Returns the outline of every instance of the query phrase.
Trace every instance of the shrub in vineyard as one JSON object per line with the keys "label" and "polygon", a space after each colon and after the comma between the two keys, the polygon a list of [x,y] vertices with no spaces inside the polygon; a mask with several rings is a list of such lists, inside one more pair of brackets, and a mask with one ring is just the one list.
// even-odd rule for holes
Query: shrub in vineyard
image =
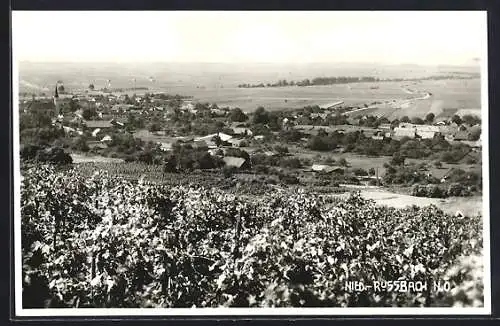
{"label": "shrub in vineyard", "polygon": [[[346,199],[333,202],[326,197],[300,191],[268,193],[253,201],[214,189],[150,184],[124,180],[99,171],[91,177],[83,177],[74,170],[58,172],[51,167],[35,166],[23,170],[21,196],[23,275],[23,306],[28,307],[197,307],[240,306],[244,307],[317,306],[413,306],[454,305],[459,299],[462,305],[482,304],[482,291],[465,294],[460,289],[475,276],[467,276],[472,269],[460,269],[460,278],[453,272],[465,258],[482,252],[481,216],[459,219],[445,214],[435,207],[396,209],[378,206],[354,193]],[[447,298],[431,291],[423,293],[378,293],[347,291],[345,281],[396,280],[428,280],[449,279],[460,298]]]}

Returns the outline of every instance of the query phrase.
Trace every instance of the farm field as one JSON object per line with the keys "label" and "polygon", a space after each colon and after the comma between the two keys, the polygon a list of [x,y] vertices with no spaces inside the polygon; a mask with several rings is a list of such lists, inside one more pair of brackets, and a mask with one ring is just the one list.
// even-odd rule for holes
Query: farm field
{"label": "farm field", "polygon": [[109,163],[116,164],[122,163],[125,161],[123,159],[106,157],[102,156],[94,155],[84,155],[75,153],[71,153],[70,155],[73,159],[73,163],[77,164],[90,163]]}
{"label": "farm field", "polygon": [[476,115],[480,115],[481,102],[480,83],[480,79],[473,79],[469,80],[427,80],[409,85],[410,88],[420,92],[428,92],[433,93],[431,97],[427,99],[412,101],[408,106],[394,112],[388,116],[389,119],[400,118],[405,115],[410,117],[417,116],[422,117],[429,113],[434,113],[436,117],[449,117],[457,113],[458,110],[469,109],[473,111]]}
{"label": "farm field", "polygon": [[[65,62],[56,63],[23,61],[19,63],[20,79],[20,91],[24,92],[52,90],[55,80],[63,80],[66,87],[75,90],[82,90],[87,88],[90,82],[98,88],[105,87],[107,80],[111,80],[112,86],[122,88],[132,87],[134,77],[138,87],[161,88],[168,92],[172,92],[187,95],[190,89],[209,88],[232,88],[242,83],[261,83],[273,82],[280,79],[297,80],[310,79],[316,76],[372,76],[380,78],[416,78],[437,75],[448,74],[452,71],[477,72],[477,67],[444,66],[394,65],[331,63],[279,64],[263,63],[241,64],[215,63],[167,63],[163,62],[126,64],[109,62],[105,63],[87,63],[83,62],[75,63]],[[149,77],[154,77],[155,81],[151,82]]]}
{"label": "farm field", "polygon": [[[404,99],[412,96],[402,91],[397,83],[388,82],[386,83],[366,83],[339,85],[299,87],[248,88],[200,89],[194,89],[190,92],[196,100],[204,102],[216,103],[221,106],[239,107],[244,110],[249,111],[255,110],[258,106],[262,106],[271,110],[280,110],[288,108],[298,108],[310,105],[323,105],[337,101],[344,101],[345,105],[350,105],[354,106],[372,102],[396,99]],[[379,87],[378,89],[371,89],[375,85]]]}

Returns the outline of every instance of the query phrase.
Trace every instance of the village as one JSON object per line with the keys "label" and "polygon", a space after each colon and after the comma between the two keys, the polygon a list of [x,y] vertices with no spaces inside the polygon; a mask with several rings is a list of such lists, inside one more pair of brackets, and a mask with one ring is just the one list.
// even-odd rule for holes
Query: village
{"label": "village", "polygon": [[[30,160],[46,156],[35,154],[40,147],[46,152],[57,145],[69,154],[73,163],[93,163],[105,162],[117,164],[136,162],[163,167],[163,172],[173,173],[190,172],[197,170],[219,170],[226,176],[247,180],[250,171],[253,179],[260,175],[260,180],[273,184],[333,185],[404,186],[407,192],[423,195],[421,190],[411,190],[407,187],[424,184],[444,184],[450,174],[459,172],[459,180],[473,176],[473,180],[480,180],[481,152],[481,120],[473,115],[435,117],[432,113],[422,117],[405,117],[391,121],[387,118],[363,114],[365,106],[351,107],[340,101],[327,104],[280,111],[269,111],[261,107],[254,112],[244,112],[238,108],[220,107],[214,104],[196,102],[185,96],[143,92],[139,95],[107,89],[96,91],[91,84],[84,92],[67,92],[61,82],[55,86],[53,97],[25,97],[20,100],[21,118],[36,117],[35,125],[25,126],[21,119],[21,142],[29,148],[22,153],[31,153]],[[63,131],[53,135],[42,145],[35,135],[43,127]],[[478,185],[467,184],[467,194],[477,192]],[[30,143],[37,143],[38,149],[30,147]],[[403,157],[401,163],[393,157]]]}

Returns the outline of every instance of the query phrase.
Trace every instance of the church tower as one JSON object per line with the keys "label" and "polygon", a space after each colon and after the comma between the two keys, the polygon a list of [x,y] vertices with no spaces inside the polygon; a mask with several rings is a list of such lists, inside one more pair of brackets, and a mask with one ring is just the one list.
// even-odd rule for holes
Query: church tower
{"label": "church tower", "polygon": [[60,109],[60,104],[58,90],[58,85],[56,84],[55,88],[55,92],[53,97],[54,101],[55,111],[55,117],[57,117],[61,114]]}

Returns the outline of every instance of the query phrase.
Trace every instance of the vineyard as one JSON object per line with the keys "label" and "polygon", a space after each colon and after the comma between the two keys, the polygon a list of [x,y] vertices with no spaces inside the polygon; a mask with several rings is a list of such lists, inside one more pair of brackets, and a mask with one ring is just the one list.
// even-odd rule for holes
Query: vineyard
{"label": "vineyard", "polygon": [[[482,269],[482,216],[459,218],[444,214],[435,207],[397,209],[378,206],[354,193],[347,199],[333,201],[329,198],[300,191],[266,193],[251,201],[217,189],[191,186],[172,186],[121,179],[101,171],[89,176],[75,170],[57,171],[52,167],[36,166],[22,170],[21,192],[23,303],[24,308],[49,307],[322,307],[393,306],[483,306]],[[346,281],[371,281],[373,280],[410,280],[426,282],[445,279],[453,285],[450,292],[423,291],[391,292],[351,291],[345,288]]]}

